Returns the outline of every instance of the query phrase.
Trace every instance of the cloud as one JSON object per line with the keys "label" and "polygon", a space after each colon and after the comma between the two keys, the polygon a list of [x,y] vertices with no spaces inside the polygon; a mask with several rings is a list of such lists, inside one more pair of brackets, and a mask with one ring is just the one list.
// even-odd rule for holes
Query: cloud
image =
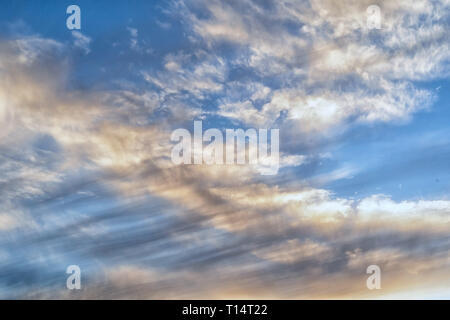
{"label": "cloud", "polygon": [[24,37],[11,42],[9,43],[12,45],[4,49],[11,49],[16,50],[17,54],[17,60],[21,63],[29,65],[38,59],[40,55],[47,54],[51,54],[61,52],[62,48],[63,48],[62,44],[54,40],[41,38],[37,36],[27,36],[29,37]]}
{"label": "cloud", "polygon": [[[336,196],[332,191],[312,187],[297,176],[264,178],[249,166],[175,166],[170,160],[170,133],[174,126],[189,123],[195,118],[224,118],[231,123],[241,122],[247,125],[293,128],[291,137],[310,138],[337,127],[345,127],[350,120],[362,123],[403,119],[433,102],[431,93],[415,86],[411,79],[427,79],[444,75],[445,53],[440,53],[432,66],[422,62],[430,46],[401,50],[395,56],[389,48],[404,47],[400,40],[382,30],[381,45],[376,47],[369,31],[361,28],[365,4],[350,6],[330,1],[313,1],[310,7],[298,2],[270,2],[265,5],[247,1],[233,5],[212,1],[183,5],[183,18],[192,28],[192,48],[162,55],[161,69],[143,68],[139,74],[145,81],[145,86],[81,90],[66,85],[71,72],[64,55],[67,46],[53,40],[36,37],[1,42],[0,121],[12,125],[2,133],[2,190],[8,200],[1,204],[7,211],[0,216],[4,226],[0,232],[1,247],[7,251],[0,284],[10,297],[179,298],[216,297],[290,298],[319,297],[370,297],[364,286],[366,264],[381,264],[385,279],[394,279],[382,294],[394,293],[430,281],[432,288],[439,279],[448,279],[448,200],[396,201],[387,196],[373,195],[359,200]],[[383,9],[392,32],[405,32],[409,18],[416,24],[421,8],[436,23],[441,23],[441,4],[408,7],[389,5]],[[87,275],[86,291],[74,296],[56,289],[61,287],[61,272],[69,261],[79,261]],[[314,159],[314,155],[282,151],[281,166],[300,167]],[[356,170],[351,166],[319,176],[322,182],[348,177]],[[217,47],[225,41],[235,46],[231,57],[222,56]],[[194,13],[195,6],[204,7],[208,13],[201,18]],[[83,36],[75,36],[83,49],[90,42]],[[412,75],[412,60],[422,64],[420,70]],[[205,101],[212,103],[211,109],[205,108]],[[403,62],[410,69],[401,72]],[[417,276],[411,281],[410,270]],[[336,37],[350,37],[339,42]],[[266,22],[267,11],[272,13]]]}
{"label": "cloud", "polygon": [[444,2],[428,3],[424,1],[412,5],[402,2],[381,5],[383,27],[379,30],[368,30],[366,23],[366,8],[373,3],[347,1],[337,4],[332,1],[316,0],[308,4],[288,1],[257,4],[252,1],[225,4],[217,1],[194,1],[180,2],[185,10],[184,18],[192,28],[196,41],[203,41],[210,47],[219,49],[223,41],[234,45],[239,54],[232,57],[229,63],[235,68],[241,68],[280,84],[264,94],[272,99],[260,107],[247,95],[227,99],[218,108],[218,115],[239,120],[248,125],[270,125],[286,116],[285,121],[293,120],[301,131],[321,131],[344,125],[348,120],[368,122],[389,122],[407,119],[413,113],[429,107],[434,102],[434,95],[427,90],[416,88],[410,80],[428,80],[447,76],[448,43],[445,39],[446,21],[442,11],[448,5]]}
{"label": "cloud", "polygon": [[135,50],[139,50],[138,41],[138,31],[136,28],[128,27],[127,28],[128,32],[129,30],[130,36],[130,45],[131,49]]}
{"label": "cloud", "polygon": [[358,207],[363,217],[367,218],[371,217],[375,218],[398,219],[402,217],[432,222],[436,219],[439,221],[443,219],[443,221],[450,219],[450,201],[442,200],[429,200],[407,201],[395,202],[385,195],[374,195],[361,201]]}
{"label": "cloud", "polygon": [[72,31],[72,35],[74,39],[74,46],[79,48],[83,50],[85,54],[87,54],[91,51],[89,46],[92,40],[91,38],[85,35],[78,31]]}
{"label": "cloud", "polygon": [[[223,82],[225,79],[227,67],[224,59],[208,55],[206,52],[200,51],[190,55],[186,55],[180,54],[175,56],[170,54],[166,57],[165,70],[160,72],[153,72],[143,71],[142,74],[145,80],[158,88],[162,92],[164,96],[169,96],[182,97],[186,92],[192,97],[199,100],[204,98],[211,94],[219,92],[223,89]],[[192,108],[191,106],[186,108]]]}
{"label": "cloud", "polygon": [[15,221],[14,216],[6,214],[0,214],[0,229],[2,230],[6,230],[14,228],[17,224],[16,219]]}

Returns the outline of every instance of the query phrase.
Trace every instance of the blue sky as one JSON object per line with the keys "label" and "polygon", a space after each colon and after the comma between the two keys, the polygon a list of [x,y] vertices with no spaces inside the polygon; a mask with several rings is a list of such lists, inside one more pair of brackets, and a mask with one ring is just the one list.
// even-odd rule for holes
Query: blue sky
{"label": "blue sky", "polygon": [[[374,193],[385,193],[398,200],[447,197],[449,190],[449,182],[447,169],[449,160],[448,139],[448,123],[450,115],[448,90],[449,82],[445,78],[414,82],[416,86],[429,90],[435,94],[437,99],[429,109],[419,112],[409,119],[390,123],[379,123],[361,126],[357,125],[337,136],[339,140],[330,147],[325,146],[321,151],[326,152],[333,151],[335,158],[310,167],[311,172],[304,172],[302,178],[310,177],[346,166],[356,167],[358,172],[351,175],[352,179],[342,179],[323,186],[340,196],[360,198]],[[92,43],[89,55],[77,54],[71,57],[73,63],[70,86],[86,91],[91,86],[103,88],[117,88],[117,81],[130,81],[145,89],[145,83],[136,75],[141,69],[160,70],[164,68],[163,62],[164,56],[173,52],[188,50],[194,50],[180,22],[167,12],[172,7],[158,2],[118,2],[112,5],[105,1],[82,1],[77,4],[83,7],[83,33],[96,41]],[[41,36],[50,38],[63,42],[70,42],[72,37],[70,31],[62,27],[67,17],[65,10],[72,2],[43,1],[30,3],[7,3],[2,14],[3,32],[5,37],[12,36],[18,32],[24,35],[38,32]],[[139,34],[139,42],[151,50],[151,54],[133,51],[128,49],[130,34],[128,28],[142,30]],[[220,95],[209,97],[204,101],[204,109],[217,106]],[[170,24],[170,28],[160,26],[165,23]],[[113,42],[118,43],[117,47],[111,48]],[[226,58],[228,54],[225,50],[222,56]],[[443,141],[435,140],[437,134]],[[422,139],[429,140],[418,143]],[[215,127],[215,121],[210,126]]]}
{"label": "blue sky", "polygon": [[[419,297],[440,296],[442,279],[448,279],[450,164],[449,8],[447,1],[377,2],[381,10],[381,29],[368,29],[366,11],[371,1],[334,3],[330,0],[292,1],[173,1],[6,1],[0,12],[0,117],[2,125],[0,146],[3,200],[0,204],[0,297],[89,297],[190,298],[203,297],[333,298],[398,296],[414,287]],[[194,120],[202,120],[204,128],[280,128],[281,167],[277,175],[263,177],[248,166],[174,166],[170,161],[170,132],[178,127],[192,130]],[[382,293],[365,289],[366,264],[380,264],[391,282]],[[66,265],[79,264],[87,278],[84,291],[76,293],[65,290]],[[81,7],[81,30],[66,29],[66,8],[73,3]],[[218,285],[197,282],[203,276],[208,279],[220,278]],[[421,273],[422,280],[409,281],[408,272]],[[195,286],[192,291],[181,289],[177,282]],[[336,290],[326,289],[326,281],[336,281]],[[233,284],[247,278],[240,288]]]}

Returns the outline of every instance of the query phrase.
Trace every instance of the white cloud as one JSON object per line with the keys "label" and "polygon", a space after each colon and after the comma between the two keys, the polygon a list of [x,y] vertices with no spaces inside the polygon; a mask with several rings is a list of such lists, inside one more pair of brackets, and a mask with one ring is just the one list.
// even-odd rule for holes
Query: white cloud
{"label": "white cloud", "polygon": [[[191,24],[198,41],[204,40],[210,48],[224,41],[234,44],[241,54],[231,61],[232,65],[250,69],[253,73],[269,77],[276,77],[279,82],[287,85],[266,90],[263,96],[273,98],[261,110],[252,103],[253,96],[242,96],[237,99],[228,98],[219,106],[218,115],[237,119],[250,125],[269,125],[277,119],[282,111],[286,111],[289,119],[296,119],[300,131],[320,131],[344,124],[347,119],[355,119],[365,122],[405,120],[416,111],[429,107],[434,101],[433,93],[414,87],[410,80],[427,80],[448,75],[449,44],[445,37],[447,26],[443,12],[449,7],[446,1],[429,2],[420,0],[412,5],[406,1],[381,4],[382,30],[369,30],[366,25],[366,8],[373,3],[369,1],[346,1],[314,0],[308,5],[294,1],[272,2],[269,13],[262,5],[249,1],[242,1],[238,4],[230,4],[217,1],[199,1],[210,15],[199,17],[190,9],[190,2],[186,2],[185,17]],[[291,23],[291,27],[282,27],[287,23]]]}
{"label": "white cloud", "polygon": [[138,44],[138,31],[136,28],[128,27],[127,28],[128,32],[129,30],[130,36],[130,43],[131,49],[136,50],[140,50],[140,48]]}
{"label": "white cloud", "polygon": [[85,35],[78,31],[72,31],[72,35],[74,39],[74,46],[79,48],[83,50],[85,54],[87,54],[91,51],[89,46],[92,40],[91,38]]}
{"label": "white cloud", "polygon": [[390,197],[383,195],[375,195],[364,199],[358,204],[358,210],[362,218],[367,219],[371,218],[376,219],[418,219],[431,222],[436,221],[440,221],[443,223],[450,223],[450,201],[444,200],[429,200],[407,201],[395,202]]}
{"label": "white cloud", "polygon": [[42,38],[37,36],[31,36],[29,37],[24,37],[16,40],[11,43],[12,48],[16,47],[18,49],[18,53],[17,57],[19,62],[25,64],[30,65],[38,58],[42,55],[52,53],[59,53],[63,49],[63,45],[55,40]]}

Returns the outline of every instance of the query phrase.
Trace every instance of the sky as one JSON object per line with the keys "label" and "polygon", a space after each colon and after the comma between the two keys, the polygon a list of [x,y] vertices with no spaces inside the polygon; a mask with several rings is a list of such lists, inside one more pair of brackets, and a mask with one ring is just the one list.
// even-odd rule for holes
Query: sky
{"label": "sky", "polygon": [[[450,35],[450,1],[248,0],[90,1],[17,1],[2,1],[0,17],[0,298],[7,299],[236,299],[247,298],[264,299],[450,299]],[[280,129],[280,169],[276,175],[263,176],[251,165],[175,165],[171,160],[171,132],[179,127],[193,131],[193,122],[202,120],[204,129],[253,128]],[[81,290],[66,289],[66,269],[70,264],[81,267]],[[66,25],[68,5],[81,7],[81,30],[69,30]],[[366,268],[375,264],[381,269],[381,289],[368,290]],[[380,8],[381,28],[369,28],[366,9],[373,4]]]}

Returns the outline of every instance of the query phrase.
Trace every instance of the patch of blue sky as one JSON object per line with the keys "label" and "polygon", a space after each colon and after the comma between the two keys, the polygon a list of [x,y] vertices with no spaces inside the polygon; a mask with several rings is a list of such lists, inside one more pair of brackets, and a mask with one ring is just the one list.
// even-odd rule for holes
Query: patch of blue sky
{"label": "patch of blue sky", "polygon": [[376,123],[369,126],[365,124],[356,126],[349,131],[345,133],[345,138],[340,138],[339,147],[333,146],[333,158],[325,163],[319,173],[335,170],[344,164],[354,169],[354,173],[343,179],[333,181],[323,186],[332,190],[337,196],[358,198],[376,194],[384,194],[392,196],[394,200],[448,198],[450,190],[450,82],[445,80],[424,83],[422,87],[435,91],[438,99],[429,109],[420,111],[412,115],[409,120],[395,123]]}

